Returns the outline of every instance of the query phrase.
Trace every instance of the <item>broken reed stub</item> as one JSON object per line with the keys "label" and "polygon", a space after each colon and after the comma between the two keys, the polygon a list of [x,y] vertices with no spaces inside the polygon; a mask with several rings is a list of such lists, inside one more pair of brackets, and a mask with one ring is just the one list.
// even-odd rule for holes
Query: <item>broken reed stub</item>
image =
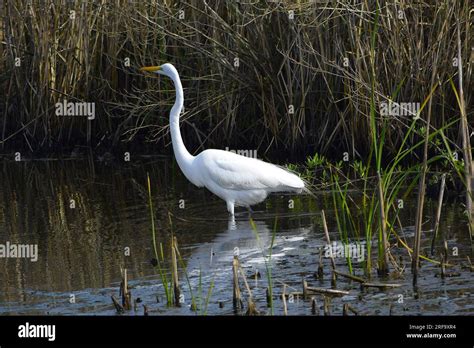
{"label": "broken reed stub", "polygon": [[234,310],[241,310],[243,307],[243,305],[241,297],[241,291],[240,291],[238,275],[239,265],[238,257],[235,255],[233,259],[232,267],[233,271],[233,304]]}
{"label": "broken reed stub", "polygon": [[397,288],[402,286],[402,284],[398,284],[380,283],[375,283],[365,282],[360,284],[362,288],[370,287],[382,289]]}
{"label": "broken reed stub", "polygon": [[115,296],[112,295],[111,298],[114,306],[118,314],[120,314],[124,313],[124,309],[123,307],[115,297]]}
{"label": "broken reed stub", "polygon": [[286,295],[286,285],[284,284],[283,288],[283,292],[281,296],[283,305],[284,315],[287,316],[288,314],[287,310]]}
{"label": "broken reed stub", "polygon": [[330,296],[323,295],[324,301],[324,306],[323,304],[324,310],[324,315],[326,316],[330,316],[331,314],[330,310],[331,298]]}
{"label": "broken reed stub", "polygon": [[178,251],[177,240],[175,236],[172,237],[171,246],[171,254],[172,260],[171,258],[172,264],[171,263],[172,269],[173,287],[174,299],[174,304],[177,308],[181,306],[180,300],[181,292],[179,285],[178,267],[177,256]]}
{"label": "broken reed stub", "polygon": [[303,297],[305,298],[310,294],[318,293],[320,294],[332,296],[340,296],[349,295],[349,291],[333,289],[332,289],[313,287],[308,286],[306,280],[303,280]]}
{"label": "broken reed stub", "polygon": [[343,316],[348,316],[350,312],[357,316],[358,315],[359,315],[358,311],[354,309],[351,305],[346,303],[346,304],[343,305]]}
{"label": "broken reed stub", "polygon": [[132,304],[131,306],[132,300],[131,293],[128,288],[128,275],[127,270],[125,267],[122,271],[122,279],[120,287],[120,292],[122,299],[122,305],[123,309],[127,310],[131,310],[132,306]]}
{"label": "broken reed stub", "polygon": [[319,315],[319,309],[316,298],[314,297],[312,297],[311,300],[311,313],[314,315]]}
{"label": "broken reed stub", "polygon": [[337,270],[335,270],[334,273],[339,276],[343,276],[342,277],[348,278],[357,282],[363,283],[367,281],[366,280],[360,277],[352,275],[347,273],[341,272]]}

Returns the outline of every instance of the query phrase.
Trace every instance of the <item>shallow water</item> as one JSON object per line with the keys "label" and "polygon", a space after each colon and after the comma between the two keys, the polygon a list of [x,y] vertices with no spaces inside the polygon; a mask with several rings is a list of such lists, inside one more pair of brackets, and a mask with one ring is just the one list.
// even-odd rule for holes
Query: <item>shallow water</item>
{"label": "shallow water", "polygon": [[[274,195],[253,209],[252,217],[257,227],[259,242],[250,225],[248,211],[238,210],[235,223],[229,221],[225,203],[205,190],[190,185],[168,159],[158,158],[143,158],[138,164],[109,164],[88,159],[14,162],[3,160],[0,165],[0,243],[38,244],[38,258],[36,262],[23,258],[0,258],[0,314],[85,314],[116,315],[110,295],[119,298],[120,268],[127,267],[133,299],[141,298],[136,309],[124,315],[142,315],[144,303],[151,315],[192,315],[190,286],[194,297],[205,302],[210,286],[212,290],[206,310],[203,305],[198,313],[217,314],[232,314],[232,261],[236,248],[259,312],[269,313],[266,303],[267,277],[265,260],[275,230],[273,257],[269,260],[274,284],[274,314],[283,314],[283,305],[280,299],[284,283],[288,292],[302,292],[302,278],[311,286],[330,288],[330,259],[324,258],[324,278],[320,281],[313,276],[318,267],[319,251],[325,242],[320,216],[321,209],[325,209],[332,241],[339,241],[330,192],[317,193],[316,198],[308,196]],[[403,285],[399,288],[382,291],[373,288],[362,292],[357,283],[339,277],[336,288],[349,291],[349,295],[332,299],[331,310],[334,315],[341,314],[343,304],[348,303],[362,314],[398,315],[473,314],[472,273],[465,269],[466,255],[470,255],[469,238],[459,201],[444,204],[440,230],[447,234],[449,250],[458,247],[458,256],[450,255],[449,260],[454,266],[447,271],[460,274],[443,280],[439,276],[439,267],[423,261],[417,292],[412,288],[409,260],[405,248],[394,248],[392,252],[408,268],[400,278],[392,274],[388,279],[378,279],[374,271],[372,282],[385,281]],[[158,241],[163,243],[167,260],[170,231],[168,211],[172,212],[173,232],[177,239],[189,281],[188,286],[184,270],[180,269],[180,281],[184,302],[180,308],[167,308],[159,273],[150,263],[154,256],[146,182],[147,171],[152,182]],[[400,218],[405,226],[402,233],[411,246],[415,213],[412,202],[406,202]],[[310,301],[296,296],[287,301],[289,315],[311,315]],[[435,204],[428,200],[426,209],[424,253],[428,255]],[[346,258],[335,258],[338,270],[347,272]],[[355,274],[363,276],[362,265],[353,259]],[[318,306],[322,315],[322,296],[316,295]],[[294,208],[289,208],[289,199],[294,200]],[[242,293],[246,299],[247,293],[242,284]]]}

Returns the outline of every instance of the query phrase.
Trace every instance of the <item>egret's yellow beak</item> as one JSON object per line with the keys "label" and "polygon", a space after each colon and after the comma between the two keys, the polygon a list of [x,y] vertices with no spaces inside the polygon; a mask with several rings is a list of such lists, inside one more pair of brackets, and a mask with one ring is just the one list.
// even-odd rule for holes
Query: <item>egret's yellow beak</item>
{"label": "egret's yellow beak", "polygon": [[160,70],[161,70],[161,66],[146,66],[148,67],[144,67],[140,68],[140,71],[150,72],[154,72]]}

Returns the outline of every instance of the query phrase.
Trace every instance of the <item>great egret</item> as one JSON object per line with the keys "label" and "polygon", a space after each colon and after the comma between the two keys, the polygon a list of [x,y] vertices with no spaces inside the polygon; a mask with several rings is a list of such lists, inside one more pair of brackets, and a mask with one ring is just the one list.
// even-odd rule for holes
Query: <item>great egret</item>
{"label": "great egret", "polygon": [[239,155],[228,151],[213,149],[208,149],[195,156],[191,155],[186,149],[181,136],[179,124],[179,116],[182,109],[184,100],[182,84],[176,68],[170,62],[159,66],[142,67],[140,71],[151,72],[167,76],[173,81],[176,92],[176,99],[170,113],[170,128],[174,153],[175,157],[180,168],[190,182],[199,187],[205,187],[226,202],[228,212],[234,217],[234,206],[242,206],[250,209],[250,206],[264,201],[270,192],[300,192],[305,189],[305,184],[297,175],[277,166],[260,160]]}

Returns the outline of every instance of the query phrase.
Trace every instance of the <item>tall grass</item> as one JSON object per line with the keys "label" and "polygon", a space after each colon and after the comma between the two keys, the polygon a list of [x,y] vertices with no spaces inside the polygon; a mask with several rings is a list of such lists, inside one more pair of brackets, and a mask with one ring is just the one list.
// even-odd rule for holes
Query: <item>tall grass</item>
{"label": "tall grass", "polygon": [[148,204],[149,202],[150,216],[152,237],[153,249],[155,257],[156,262],[156,266],[158,269],[162,285],[164,289],[168,307],[171,306],[173,302],[173,297],[171,285],[171,281],[168,281],[167,272],[164,266],[165,259],[163,249],[161,242],[159,245],[160,252],[158,252],[158,248],[156,236],[155,219],[155,213],[154,215],[152,196],[150,178],[147,172]]}
{"label": "tall grass", "polygon": [[214,285],[214,277],[211,281],[205,298],[203,298],[202,290],[202,275],[200,270],[199,274],[198,291],[198,296],[195,295],[187,269],[187,267],[177,245],[177,241],[173,234],[172,216],[168,212],[168,216],[171,232],[171,264],[176,259],[176,264],[171,274],[171,280],[167,276],[169,271],[165,266],[166,263],[162,243],[157,244],[155,221],[155,216],[153,208],[151,185],[149,174],[147,173],[148,202],[150,213],[151,228],[153,249],[156,262],[156,267],[158,270],[168,306],[174,305],[180,307],[180,291],[178,281],[178,272],[177,265],[179,264],[185,277],[190,297],[190,309],[206,316],[210,298]]}
{"label": "tall grass", "polygon": [[[167,144],[167,113],[173,94],[170,81],[141,77],[136,71],[139,66],[169,61],[176,65],[183,78],[186,96],[183,131],[190,148],[227,145],[237,147],[284,150],[295,154],[313,152],[339,157],[344,150],[354,158],[366,159],[378,140],[374,127],[382,123],[378,110],[401,79],[406,80],[395,101],[420,102],[426,94],[434,69],[441,86],[433,96],[431,128],[437,129],[459,112],[454,108],[456,97],[445,81],[459,73],[452,63],[457,51],[456,22],[460,23],[460,58],[466,67],[472,44],[469,22],[469,3],[449,0],[409,2],[382,2],[363,0],[354,2],[288,1],[154,1],[82,2],[9,0],[0,4],[0,114],[2,126],[0,140],[3,146],[24,146],[32,150],[67,144],[115,145],[130,141],[159,141]],[[54,113],[54,102],[64,100],[96,102],[97,117],[93,122],[75,118],[57,117]],[[383,151],[386,156],[396,153],[410,123],[406,117],[394,117],[386,129]],[[460,150],[461,146],[460,128],[456,124],[445,130],[445,137]],[[469,87],[473,79],[466,68],[462,73],[464,84]],[[466,92],[463,104],[468,106],[472,97]],[[472,118],[472,110],[466,107],[466,119]],[[15,58],[20,58],[21,67],[15,66]],[[233,65],[238,57],[240,66]]]}
{"label": "tall grass", "polygon": [[[413,191],[417,182],[424,187],[422,176],[427,174],[429,165],[435,165],[448,160],[452,171],[456,172],[462,177],[458,167],[454,162],[449,144],[445,141],[444,130],[456,123],[458,119],[452,120],[440,128],[429,132],[422,128],[417,127],[421,121],[421,117],[437,86],[435,85],[423,101],[417,115],[413,119],[395,155],[382,167],[382,152],[389,123],[384,121],[381,127],[377,129],[379,141],[370,153],[368,163],[355,162],[350,165],[355,177],[351,179],[343,174],[352,172],[347,168],[343,172],[342,161],[334,164],[322,157],[316,156],[308,160],[310,164],[317,159],[318,164],[323,167],[328,168],[330,173],[329,182],[332,194],[335,218],[342,242],[347,245],[354,236],[358,242],[364,236],[367,249],[367,257],[364,269],[367,276],[371,276],[372,268],[372,248],[373,238],[377,236],[377,270],[380,275],[386,275],[389,270],[389,260],[397,267],[396,262],[390,254],[390,238],[400,240],[395,227],[398,220],[399,210],[397,203],[398,199],[406,200]],[[407,156],[413,156],[420,147],[426,148],[427,144],[437,144],[436,149],[439,154],[425,159],[422,164],[417,164],[406,166],[402,170],[400,165]],[[422,231],[420,226],[415,234],[415,244],[412,250],[406,243],[401,243],[412,258],[414,266],[420,257],[433,263],[433,260],[420,255],[420,239]],[[424,137],[412,145],[409,140],[414,134],[419,134]],[[349,272],[353,273],[353,266],[351,260],[347,258]],[[362,198],[358,202],[350,191],[353,191]],[[418,189],[418,196],[424,198],[425,192]],[[400,89],[400,84],[391,97],[395,97]],[[422,215],[418,204],[417,217]],[[376,161],[369,160],[374,152]]]}

